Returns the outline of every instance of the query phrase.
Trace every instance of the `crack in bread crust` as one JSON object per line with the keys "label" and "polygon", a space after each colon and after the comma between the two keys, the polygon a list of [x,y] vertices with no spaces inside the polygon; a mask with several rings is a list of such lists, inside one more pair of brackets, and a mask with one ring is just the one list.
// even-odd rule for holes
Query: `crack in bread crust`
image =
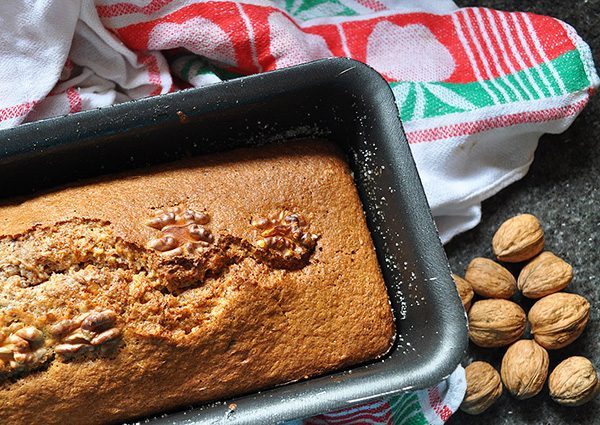
{"label": "crack in bread crust", "polygon": [[[42,368],[52,361],[71,361],[74,357],[60,355],[67,347],[52,330],[56,325],[83,315],[109,311],[114,313],[114,333],[125,340],[128,334],[143,338],[156,338],[174,344],[185,344],[188,336],[217,314],[235,291],[224,290],[231,267],[249,262],[271,269],[299,270],[308,264],[314,248],[299,250],[292,255],[285,255],[280,251],[262,248],[243,238],[221,232],[215,233],[213,243],[180,255],[165,256],[151,248],[126,241],[115,235],[109,222],[94,219],[76,218],[45,227],[35,226],[22,234],[0,237],[0,331],[7,335],[33,325],[44,335],[44,348],[49,353],[40,364],[32,364],[30,368],[19,368],[18,373],[0,358],[0,380],[19,378]],[[93,358],[106,353],[89,350],[81,350],[86,358]],[[91,348],[90,342],[79,338],[73,346],[80,349],[83,341]]]}
{"label": "crack in bread crust", "polygon": [[283,254],[276,250],[257,247],[248,240],[225,233],[219,233],[214,244],[192,254],[165,257],[158,255],[150,248],[142,247],[113,235],[109,222],[93,219],[75,218],[70,220],[60,222],[50,227],[35,226],[23,234],[0,237],[0,280],[8,280],[17,278],[22,286],[35,286],[48,281],[52,275],[63,274],[82,269],[89,265],[132,270],[137,272],[151,270],[167,280],[165,286],[170,292],[176,292],[180,289],[199,284],[207,277],[214,278],[225,272],[226,267],[250,257],[275,269],[297,270],[306,266],[314,250],[314,245],[307,249],[295,252],[293,256]]}

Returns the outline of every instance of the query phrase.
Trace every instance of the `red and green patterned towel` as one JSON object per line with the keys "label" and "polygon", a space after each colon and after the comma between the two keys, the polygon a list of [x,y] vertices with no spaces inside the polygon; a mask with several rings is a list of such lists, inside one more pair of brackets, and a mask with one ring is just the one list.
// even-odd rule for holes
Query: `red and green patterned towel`
{"label": "red and green patterned towel", "polygon": [[466,387],[466,383],[463,369],[460,367],[444,381],[435,386],[425,390],[412,392],[393,397],[389,399],[366,404],[321,415],[307,419],[289,422],[284,425],[419,425],[442,424],[455,412],[462,400]]}
{"label": "red and green patterned towel", "polygon": [[[443,242],[479,223],[481,201],[523,176],[529,168],[540,134],[566,130],[587,102],[599,82],[589,49],[571,26],[553,18],[523,13],[510,13],[481,8],[458,9],[450,0],[99,0],[38,0],[30,2],[0,2],[0,128],[190,87],[210,84],[240,75],[258,73],[330,56],[346,56],[368,63],[384,76],[393,90],[417,166]],[[465,386],[460,367],[454,377],[431,389],[342,412],[332,413],[305,421],[314,424],[386,423],[405,424],[442,423],[457,409]]]}

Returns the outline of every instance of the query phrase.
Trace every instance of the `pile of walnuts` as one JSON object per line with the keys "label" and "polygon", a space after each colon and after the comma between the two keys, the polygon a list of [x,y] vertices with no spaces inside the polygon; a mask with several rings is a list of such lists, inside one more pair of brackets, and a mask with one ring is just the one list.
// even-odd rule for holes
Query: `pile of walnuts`
{"label": "pile of walnuts", "polygon": [[[531,398],[541,391],[548,377],[549,361],[548,351],[566,347],[581,335],[589,320],[590,304],[584,297],[576,294],[560,292],[568,286],[573,276],[572,266],[549,251],[542,252],[544,247],[544,232],[537,218],[529,214],[522,214],[514,217],[503,223],[494,235],[492,243],[493,252],[499,261],[509,263],[527,262],[516,279],[510,271],[495,261],[484,258],[474,258],[468,266],[464,278],[453,275],[461,300],[468,314],[470,339],[476,346],[493,348],[509,346],[503,357],[499,374],[493,366],[486,362],[476,361],[466,367],[467,389],[460,409],[470,414],[479,414],[491,406],[502,394],[503,385],[517,399]],[[548,379],[548,386],[551,398],[562,405],[576,406],[586,403],[595,397],[600,390],[600,384],[597,373],[592,363],[584,357],[574,356],[563,361],[553,370]],[[517,303],[509,300],[518,290],[527,298],[538,299],[527,314]],[[525,332],[528,321],[533,339],[521,339]],[[474,294],[483,298],[473,303]]]}

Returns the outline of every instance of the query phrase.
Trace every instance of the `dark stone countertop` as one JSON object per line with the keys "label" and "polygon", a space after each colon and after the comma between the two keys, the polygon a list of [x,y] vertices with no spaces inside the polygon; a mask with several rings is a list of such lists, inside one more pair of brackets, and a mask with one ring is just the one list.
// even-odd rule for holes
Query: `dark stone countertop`
{"label": "dark stone countertop", "polygon": [[[490,245],[493,233],[504,220],[517,213],[528,212],[540,217],[546,233],[546,247],[568,261],[574,268],[575,276],[567,291],[585,296],[592,304],[590,321],[583,335],[571,345],[561,350],[550,352],[551,370],[564,358],[574,355],[586,356],[600,369],[600,103],[600,93],[596,95],[567,131],[559,135],[546,135],[542,137],[529,173],[524,178],[483,203],[483,221],[474,229],[457,237],[445,247],[453,270],[462,276],[471,258],[478,256],[493,258]],[[471,425],[528,424],[600,424],[600,396],[586,405],[575,408],[562,407],[549,399],[547,384],[540,394],[530,400],[520,401],[513,398],[506,391],[494,406],[479,416],[471,416],[459,411],[448,423],[452,425],[467,424]],[[527,11],[556,17],[574,26],[582,37],[592,48],[597,68],[600,64],[600,0],[571,1],[539,0],[533,3],[514,0],[457,0],[459,6],[483,6],[503,10]],[[473,360],[486,360],[498,368],[505,349],[481,349],[470,344],[464,365]],[[526,312],[533,303],[523,302]]]}

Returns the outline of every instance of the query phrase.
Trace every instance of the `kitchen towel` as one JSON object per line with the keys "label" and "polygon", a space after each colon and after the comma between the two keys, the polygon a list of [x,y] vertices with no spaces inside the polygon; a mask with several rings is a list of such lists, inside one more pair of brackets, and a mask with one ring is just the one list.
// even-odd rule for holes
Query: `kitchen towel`
{"label": "kitchen towel", "polygon": [[525,13],[507,13],[484,8],[458,8],[449,0],[215,0],[39,0],[31,2],[0,2],[0,128],[194,86],[210,84],[235,76],[267,71],[330,56],[348,56],[371,65],[385,77],[394,92],[410,145],[443,242],[476,225],[481,218],[481,202],[527,173],[540,134],[562,132],[574,120],[599,82],[588,47],[568,24],[549,17]]}
{"label": "kitchen towel", "polygon": [[[449,0],[108,0],[44,0],[21,2],[11,0],[0,2],[0,128],[194,86],[211,84],[237,76],[268,71],[326,57],[345,56],[365,62],[380,72],[392,87],[408,139],[443,242],[476,225],[481,217],[481,201],[522,177],[528,171],[540,134],[563,132],[580,112],[599,83],[589,48],[569,25],[549,17],[523,13],[507,13],[484,8],[458,8]],[[449,379],[431,389],[310,419],[306,423],[411,423],[443,423],[458,407],[465,389],[463,369],[459,367]]]}
{"label": "kitchen towel", "polygon": [[316,416],[312,418],[287,423],[284,425],[425,425],[442,424],[455,412],[462,401],[466,387],[466,382],[463,368],[459,366],[447,379],[436,385],[427,389],[407,393],[384,400],[364,404],[351,408]]}

